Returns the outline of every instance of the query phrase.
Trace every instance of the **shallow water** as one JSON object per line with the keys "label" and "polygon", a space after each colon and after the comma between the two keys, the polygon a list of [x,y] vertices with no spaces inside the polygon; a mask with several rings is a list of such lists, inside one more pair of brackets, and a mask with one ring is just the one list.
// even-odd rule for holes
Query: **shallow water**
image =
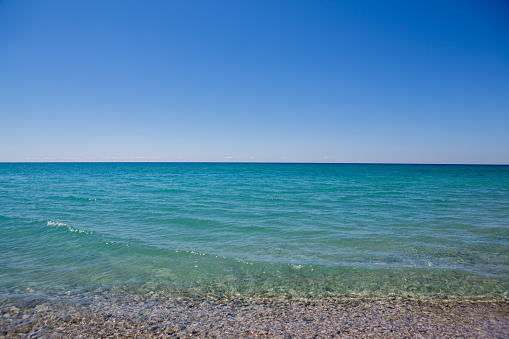
{"label": "shallow water", "polygon": [[159,163],[42,163],[38,164],[0,164],[0,293],[13,293],[106,288],[142,291],[168,291],[200,296],[262,296],[279,297],[367,296],[372,297],[402,296],[438,298],[502,298],[509,296],[509,166],[298,164]]}

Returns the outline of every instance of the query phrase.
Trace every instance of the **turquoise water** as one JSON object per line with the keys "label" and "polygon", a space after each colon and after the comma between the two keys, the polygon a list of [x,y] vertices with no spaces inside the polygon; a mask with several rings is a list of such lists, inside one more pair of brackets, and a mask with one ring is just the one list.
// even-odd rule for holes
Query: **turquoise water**
{"label": "turquoise water", "polygon": [[199,296],[314,298],[351,296],[382,297],[395,296],[437,298],[507,298],[509,283],[509,166],[314,164],[145,163],[69,163],[9,164],[0,164],[0,294],[93,289],[99,288],[133,290],[141,293],[154,291]]}

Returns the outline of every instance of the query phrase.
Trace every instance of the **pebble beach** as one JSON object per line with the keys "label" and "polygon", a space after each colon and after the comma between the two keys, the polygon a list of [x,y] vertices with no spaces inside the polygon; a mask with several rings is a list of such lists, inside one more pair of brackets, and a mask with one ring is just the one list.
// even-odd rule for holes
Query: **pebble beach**
{"label": "pebble beach", "polygon": [[185,338],[405,338],[507,338],[509,334],[509,304],[508,300],[496,301],[431,301],[394,298],[385,300],[355,299],[290,300],[278,299],[198,299],[191,297],[163,296],[156,293],[141,295],[126,293],[97,292],[42,297],[23,295],[4,297],[0,310],[0,336],[8,338],[127,338],[154,337]]}

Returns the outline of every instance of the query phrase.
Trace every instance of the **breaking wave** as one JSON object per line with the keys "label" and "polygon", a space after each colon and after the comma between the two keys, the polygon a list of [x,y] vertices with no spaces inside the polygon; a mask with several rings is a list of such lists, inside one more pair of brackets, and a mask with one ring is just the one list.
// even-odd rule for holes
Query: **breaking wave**
{"label": "breaking wave", "polygon": [[89,234],[93,234],[93,231],[89,231],[77,229],[68,224],[54,221],[48,220],[46,224],[47,226],[51,226],[67,228],[70,232],[79,233]]}

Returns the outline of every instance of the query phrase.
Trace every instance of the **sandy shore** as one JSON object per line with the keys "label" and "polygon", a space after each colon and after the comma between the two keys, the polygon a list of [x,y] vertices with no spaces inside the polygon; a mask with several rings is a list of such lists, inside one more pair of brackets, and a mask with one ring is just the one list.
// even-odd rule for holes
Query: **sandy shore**
{"label": "sandy shore", "polygon": [[305,300],[241,299],[233,300],[199,299],[162,296],[155,294],[143,296],[130,294],[100,293],[91,293],[57,298],[45,298],[16,296],[5,299],[0,307],[0,336],[12,338],[65,337],[85,338],[110,337],[237,338],[367,338],[509,338],[509,302],[453,301],[381,300],[346,299],[340,300]]}

